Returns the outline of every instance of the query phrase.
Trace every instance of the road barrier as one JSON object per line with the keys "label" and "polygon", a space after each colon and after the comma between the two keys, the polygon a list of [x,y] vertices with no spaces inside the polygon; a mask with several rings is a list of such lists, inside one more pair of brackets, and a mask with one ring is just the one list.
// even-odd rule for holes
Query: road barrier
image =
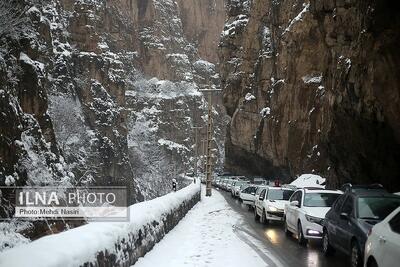
{"label": "road barrier", "polygon": [[180,190],[152,200],[135,204],[130,207],[130,222],[95,222],[57,234],[44,237],[30,243],[10,249],[0,254],[0,266],[24,267],[29,266],[33,267],[74,266],[130,266],[152,249],[168,232],[174,228],[187,213],[200,199],[200,186],[198,182]]}

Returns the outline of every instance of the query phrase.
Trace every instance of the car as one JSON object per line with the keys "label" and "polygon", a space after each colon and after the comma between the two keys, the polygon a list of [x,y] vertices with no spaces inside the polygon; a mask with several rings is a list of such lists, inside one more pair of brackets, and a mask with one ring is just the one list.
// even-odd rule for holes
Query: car
{"label": "car", "polygon": [[368,234],[368,238],[365,247],[364,267],[386,267],[397,266],[400,262],[400,207],[399,207],[385,218],[383,221],[375,225]]}
{"label": "car", "polygon": [[229,179],[227,178],[223,180],[221,184],[221,188],[222,190],[226,190],[228,182],[229,182]]}
{"label": "car", "polygon": [[221,186],[221,184],[223,180],[224,179],[220,177],[220,178],[216,180],[216,182],[215,186],[218,188],[222,187]]}
{"label": "car", "polygon": [[321,239],[323,231],[322,225],[326,214],[336,200],[344,192],[337,190],[326,190],[318,188],[309,188],[305,187],[294,192],[294,193],[289,200],[289,203],[285,205],[284,216],[284,224],[285,232],[288,236],[292,234],[296,234],[300,245],[305,245],[309,239]]}
{"label": "car", "polygon": [[229,178],[227,183],[226,186],[225,190],[228,192],[231,192],[231,188],[233,183],[239,179],[239,177],[238,177],[233,176]]}
{"label": "car", "polygon": [[239,198],[240,200],[243,204],[248,206],[249,210],[250,210],[254,207],[255,197],[258,186],[256,185],[246,185],[241,191],[239,195]]}
{"label": "car", "polygon": [[[263,185],[259,185],[261,186],[257,186],[257,189],[255,195],[255,200],[258,199],[263,189],[265,189],[269,186]],[[254,202],[254,206],[255,208],[255,204]]]}
{"label": "car", "polygon": [[285,204],[288,204],[291,196],[294,192],[294,189],[287,188],[267,186],[267,187],[261,190],[259,197],[255,201],[255,207],[254,216],[255,220],[259,220],[263,223],[267,223],[270,221],[283,221]]}
{"label": "car", "polygon": [[237,180],[232,183],[231,190],[231,196],[234,197],[239,197],[240,192],[243,185],[245,185],[249,183],[248,181],[241,180]]}
{"label": "car", "polygon": [[368,232],[373,226],[381,221],[394,210],[400,206],[400,197],[389,193],[382,188],[374,186],[358,186],[356,187],[348,187],[345,193],[338,198],[330,210],[326,214],[323,225],[323,252],[327,256],[338,250],[350,256],[350,266],[355,267],[363,266],[364,250]]}
{"label": "car", "polygon": [[232,179],[228,179],[225,184],[224,189],[225,191],[230,192],[231,184],[232,184],[234,180]]}
{"label": "car", "polygon": [[212,184],[214,187],[218,187],[217,186],[221,178],[219,177],[221,176],[217,176],[214,180],[213,178]]}
{"label": "car", "polygon": [[269,182],[266,178],[260,177],[255,177],[251,179],[253,181],[252,184],[257,185],[268,185],[269,183]]}

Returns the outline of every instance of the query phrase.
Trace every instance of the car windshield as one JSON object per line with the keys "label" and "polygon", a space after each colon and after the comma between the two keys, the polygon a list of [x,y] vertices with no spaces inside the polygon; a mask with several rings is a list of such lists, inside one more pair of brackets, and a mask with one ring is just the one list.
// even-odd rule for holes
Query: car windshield
{"label": "car windshield", "polygon": [[271,200],[289,200],[294,191],[290,190],[274,189],[270,189],[268,192],[268,199]]}
{"label": "car windshield", "polygon": [[304,197],[304,206],[309,207],[331,207],[335,201],[340,195],[341,194],[331,193],[306,193]]}
{"label": "car windshield", "polygon": [[394,210],[400,206],[400,198],[396,197],[358,197],[358,217],[361,219],[371,219],[382,220]]}

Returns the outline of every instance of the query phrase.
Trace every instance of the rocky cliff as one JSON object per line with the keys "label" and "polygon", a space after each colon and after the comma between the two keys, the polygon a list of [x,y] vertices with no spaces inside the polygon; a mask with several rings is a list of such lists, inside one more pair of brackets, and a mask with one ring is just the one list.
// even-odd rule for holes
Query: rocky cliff
{"label": "rocky cliff", "polygon": [[[216,49],[225,18],[224,0],[181,1],[169,0],[59,0],[55,1],[19,0],[7,0],[0,3],[0,20],[4,25],[0,31],[0,186],[43,185],[70,186],[75,185],[127,185],[131,191],[130,203],[156,197],[170,191],[170,179],[183,172],[194,170],[194,134],[191,126],[204,124],[207,102],[198,90],[202,88],[219,87],[219,77],[216,71]],[[223,154],[224,122],[217,123],[216,156]],[[1,195],[1,217],[13,216],[12,206],[8,195]],[[223,118],[223,108],[216,107],[215,112]],[[4,242],[0,244],[0,249],[11,245]],[[26,225],[20,227],[14,225],[14,229],[26,229]],[[201,147],[201,132],[200,136],[197,147]],[[21,236],[11,238],[24,240]]]}
{"label": "rocky cliff", "polygon": [[224,29],[220,45],[221,76],[224,93],[224,102],[231,120],[227,134],[226,151],[226,168],[237,171],[282,178],[288,180],[302,173],[317,173],[327,177],[329,186],[335,186],[348,181],[359,183],[380,182],[392,190],[400,190],[400,81],[399,77],[400,55],[398,48],[400,37],[399,3],[393,1],[337,0],[310,1],[294,0],[285,1],[265,0],[240,1],[230,0],[228,4],[228,20]]}

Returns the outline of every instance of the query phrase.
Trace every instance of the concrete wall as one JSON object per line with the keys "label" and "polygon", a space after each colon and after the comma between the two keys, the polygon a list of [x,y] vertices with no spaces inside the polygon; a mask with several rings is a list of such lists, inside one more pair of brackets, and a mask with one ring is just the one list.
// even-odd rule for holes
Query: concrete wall
{"label": "concrete wall", "polygon": [[27,267],[50,267],[103,266],[130,266],[152,249],[170,230],[174,228],[187,213],[200,199],[200,183],[191,184],[184,188],[152,200],[138,203],[129,207],[129,222],[94,222],[63,232],[41,238],[30,243],[15,247],[0,253],[0,266]]}
{"label": "concrete wall", "polygon": [[[155,244],[159,242],[170,230],[172,230],[187,213],[201,198],[200,191],[191,198],[182,202],[180,206],[166,213],[164,217],[162,217],[160,221],[154,220],[154,221],[143,226],[139,231],[130,233],[128,234],[128,238],[120,240],[115,244],[116,250],[115,252],[111,253],[107,250],[101,251],[97,256],[97,260],[94,262],[87,262],[82,266],[99,266],[103,267],[114,266],[119,266],[128,267],[132,265],[141,257],[142,257],[153,248]],[[125,255],[122,257],[127,261],[121,262],[121,255]]]}

